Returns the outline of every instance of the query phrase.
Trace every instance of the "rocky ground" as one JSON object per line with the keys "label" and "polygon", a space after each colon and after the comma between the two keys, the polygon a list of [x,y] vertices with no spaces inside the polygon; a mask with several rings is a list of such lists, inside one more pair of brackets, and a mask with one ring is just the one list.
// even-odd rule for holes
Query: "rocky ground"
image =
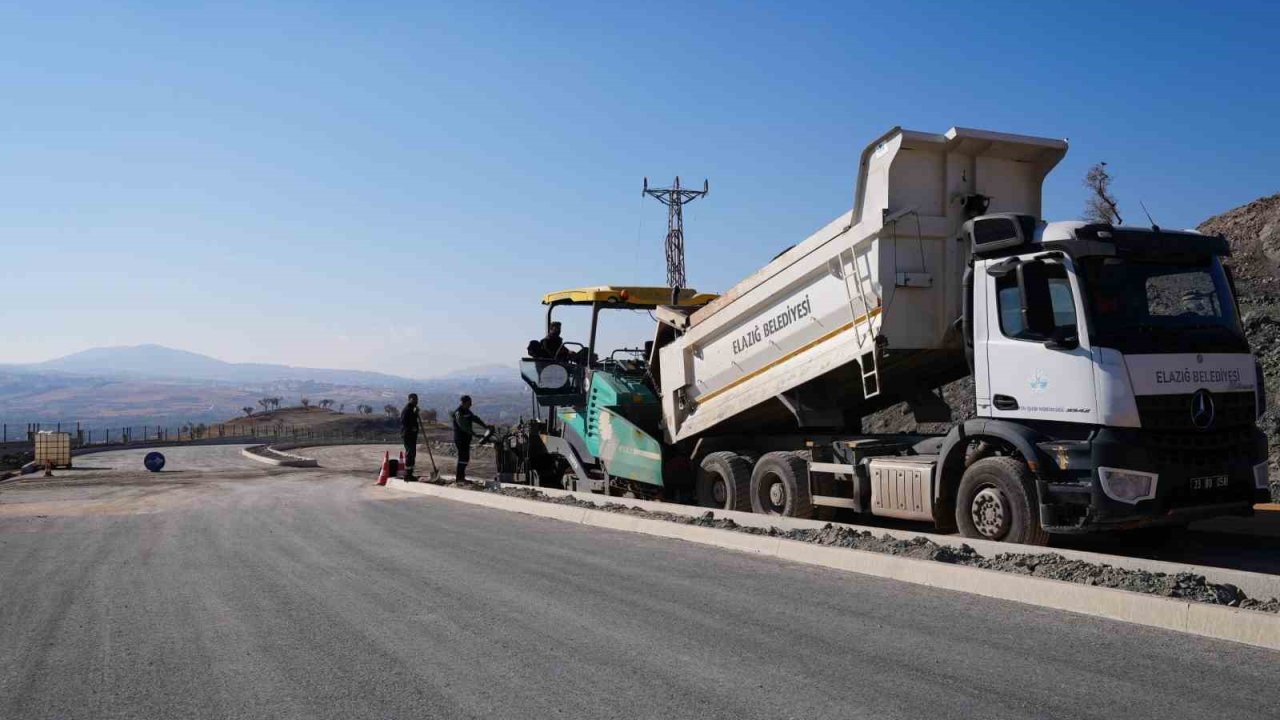
{"label": "rocky ground", "polygon": [[[1260,425],[1270,438],[1271,456],[1272,499],[1280,503],[1280,193],[1253,202],[1206,220],[1196,229],[1206,234],[1225,236],[1231,244],[1233,255],[1228,263],[1236,279],[1244,326],[1252,348],[1261,361],[1266,381],[1269,408]],[[869,432],[945,431],[946,426],[915,423],[910,411],[904,402],[865,418],[864,429]],[[957,420],[972,417],[975,412],[972,379],[964,378],[943,387],[943,395]]]}
{"label": "rocky ground", "polygon": [[1273,499],[1280,501],[1280,193],[1254,201],[1209,219],[1197,228],[1200,232],[1225,236],[1231,244],[1233,255],[1228,263],[1235,277],[1245,329],[1254,352],[1262,363],[1268,393],[1268,409],[1260,425],[1270,438],[1272,493]]}

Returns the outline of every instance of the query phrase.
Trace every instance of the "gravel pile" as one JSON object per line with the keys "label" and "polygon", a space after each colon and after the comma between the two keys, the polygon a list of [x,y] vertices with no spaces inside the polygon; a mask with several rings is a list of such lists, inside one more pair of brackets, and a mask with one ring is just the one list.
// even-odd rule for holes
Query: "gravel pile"
{"label": "gravel pile", "polygon": [[1229,262],[1234,272],[1243,306],[1255,305],[1274,306],[1278,301],[1276,297],[1280,292],[1280,193],[1252,202],[1208,219],[1196,228],[1201,233],[1225,236],[1231,244],[1233,255]]}
{"label": "gravel pile", "polygon": [[1231,245],[1233,254],[1228,263],[1235,277],[1245,328],[1253,350],[1262,363],[1268,394],[1268,409],[1260,425],[1269,436],[1271,455],[1270,459],[1271,493],[1274,501],[1280,502],[1280,194],[1262,198],[1209,219],[1196,228],[1202,233],[1226,236]]}
{"label": "gravel pile", "polygon": [[[611,504],[599,504],[569,496],[549,496],[536,489],[503,487],[489,492],[530,500],[637,516],[683,524],[777,537],[822,545],[854,549],[910,558],[954,564],[1199,602],[1280,614],[1280,599],[1259,600],[1251,598],[1234,585],[1211,583],[1203,576],[1190,573],[1169,574],[1119,568],[1109,565],[1070,559],[1054,553],[1027,554],[1005,553],[986,558],[966,544],[956,547],[940,545],[924,537],[902,539],[830,524],[818,529],[785,530],[743,526],[728,518],[718,518],[710,510],[697,517]],[[453,487],[480,490],[480,485],[452,483]]]}

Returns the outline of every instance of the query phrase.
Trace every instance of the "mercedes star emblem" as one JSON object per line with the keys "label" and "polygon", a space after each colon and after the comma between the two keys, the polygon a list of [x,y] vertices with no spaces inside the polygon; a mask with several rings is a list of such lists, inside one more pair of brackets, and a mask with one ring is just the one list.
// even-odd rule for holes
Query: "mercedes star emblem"
{"label": "mercedes star emblem", "polygon": [[1215,412],[1213,397],[1207,389],[1200,389],[1193,394],[1191,404],[1191,419],[1194,426],[1200,429],[1205,429],[1213,423]]}

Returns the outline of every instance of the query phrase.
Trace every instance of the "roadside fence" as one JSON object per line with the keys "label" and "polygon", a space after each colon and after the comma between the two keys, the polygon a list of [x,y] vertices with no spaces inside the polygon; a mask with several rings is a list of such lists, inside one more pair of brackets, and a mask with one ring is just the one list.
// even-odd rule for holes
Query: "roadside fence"
{"label": "roadside fence", "polygon": [[246,423],[187,424],[179,426],[143,425],[112,427],[86,427],[79,423],[0,423],[0,445],[31,442],[34,434],[43,431],[69,432],[73,448],[116,445],[125,446],[159,442],[172,443],[243,439],[247,441],[290,442],[358,443],[371,442],[400,442],[397,432],[386,430],[338,430],[282,424],[258,424]]}

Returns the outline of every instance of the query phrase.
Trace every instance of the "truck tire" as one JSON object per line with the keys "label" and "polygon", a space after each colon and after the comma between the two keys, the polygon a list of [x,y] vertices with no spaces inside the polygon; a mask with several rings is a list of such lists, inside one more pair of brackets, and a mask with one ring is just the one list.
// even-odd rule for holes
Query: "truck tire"
{"label": "truck tire", "polygon": [[702,460],[697,471],[696,488],[698,504],[703,507],[751,512],[750,489],[752,466],[748,459],[736,453],[728,451],[709,453]]}
{"label": "truck tire", "polygon": [[791,452],[770,452],[761,457],[751,474],[750,493],[752,508],[756,513],[803,518],[812,518],[814,512],[808,480],[808,466],[804,459]]}
{"label": "truck tire", "polygon": [[960,533],[966,537],[1042,546],[1048,544],[1049,534],[1040,526],[1034,476],[1026,464],[1015,458],[1004,456],[982,458],[975,462],[964,472],[957,493],[955,516]]}

